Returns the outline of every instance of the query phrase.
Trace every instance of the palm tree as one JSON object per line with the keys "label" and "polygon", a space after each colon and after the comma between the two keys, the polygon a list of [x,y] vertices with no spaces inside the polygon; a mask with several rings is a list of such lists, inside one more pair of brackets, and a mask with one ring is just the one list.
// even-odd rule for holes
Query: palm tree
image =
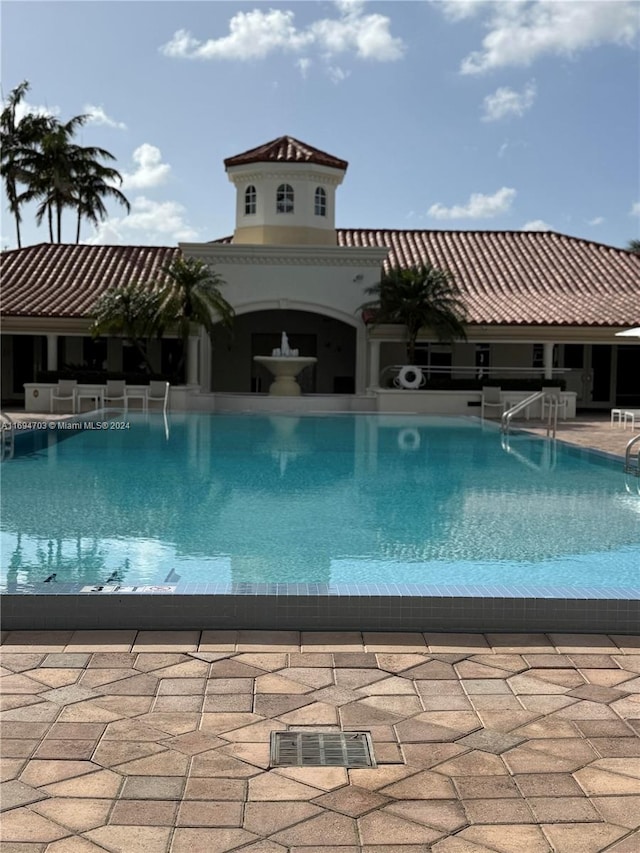
{"label": "palm tree", "polygon": [[1,158],[0,172],[4,182],[10,210],[15,220],[17,240],[17,246],[21,249],[21,235],[20,226],[22,219],[20,209],[23,200],[18,191],[18,186],[26,180],[23,164],[23,159],[39,142],[51,126],[51,117],[27,113],[18,121],[16,116],[18,108],[29,88],[29,82],[25,80],[12,90],[0,115],[0,136]]}
{"label": "palm tree", "polygon": [[146,370],[150,375],[154,372],[148,356],[148,345],[152,338],[161,336],[164,330],[164,323],[162,309],[167,297],[166,291],[161,287],[157,288],[136,282],[132,282],[127,285],[107,290],[97,301],[92,312],[93,320],[90,330],[93,338],[105,335],[115,335],[122,336],[134,346]]}
{"label": "palm tree", "polygon": [[163,317],[166,324],[172,323],[177,325],[178,334],[182,342],[182,352],[175,370],[176,376],[180,375],[186,359],[188,340],[194,325],[202,325],[213,343],[216,322],[220,322],[229,330],[232,326],[235,313],[230,304],[221,293],[220,287],[224,282],[219,275],[211,270],[207,264],[200,260],[191,258],[177,258],[167,267],[163,269],[169,280],[166,286],[166,297],[163,307]]}
{"label": "palm tree", "polygon": [[89,160],[81,163],[76,175],[74,191],[77,212],[76,245],[80,240],[81,221],[83,217],[96,226],[108,216],[103,199],[109,198],[121,204],[130,212],[130,205],[124,194],[116,187],[115,182],[122,184],[122,177],[118,171],[102,165],[98,162]]}
{"label": "palm tree", "polygon": [[[39,141],[38,147],[26,153],[22,160],[22,167],[27,189],[20,198],[24,201],[40,201],[36,214],[36,221],[39,226],[46,215],[49,223],[50,242],[54,242],[53,218],[55,213],[55,242],[62,242],[61,226],[63,208],[79,209],[80,215],[96,220],[105,216],[104,207],[99,208],[96,204],[95,192],[100,197],[109,195],[128,205],[124,196],[107,181],[123,180],[118,172],[102,165],[101,160],[114,161],[115,157],[104,148],[80,146],[72,142],[75,133],[88,121],[88,115],[77,115],[65,123],[52,118],[50,128]],[[89,174],[93,176],[91,202],[86,189],[80,189]],[[93,182],[93,178],[102,178],[102,186]]]}
{"label": "palm tree", "polygon": [[421,328],[430,327],[441,341],[450,341],[456,338],[466,339],[465,327],[466,311],[459,290],[451,273],[437,269],[427,262],[410,268],[393,268],[376,284],[366,289],[365,293],[377,297],[361,306],[363,311],[373,312],[373,323],[393,323],[405,325],[407,332],[407,355],[409,364],[415,364],[415,351],[417,338]]}
{"label": "palm tree", "polygon": [[640,254],[640,239],[634,239],[629,240],[626,249],[636,254]]}

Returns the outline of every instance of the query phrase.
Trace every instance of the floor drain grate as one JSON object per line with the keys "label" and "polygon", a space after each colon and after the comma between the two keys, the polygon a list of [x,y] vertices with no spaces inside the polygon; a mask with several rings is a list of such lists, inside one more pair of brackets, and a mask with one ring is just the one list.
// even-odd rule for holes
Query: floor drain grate
{"label": "floor drain grate", "polygon": [[271,766],[335,766],[357,768],[376,766],[371,740],[369,733],[359,732],[338,733],[334,732],[271,732]]}

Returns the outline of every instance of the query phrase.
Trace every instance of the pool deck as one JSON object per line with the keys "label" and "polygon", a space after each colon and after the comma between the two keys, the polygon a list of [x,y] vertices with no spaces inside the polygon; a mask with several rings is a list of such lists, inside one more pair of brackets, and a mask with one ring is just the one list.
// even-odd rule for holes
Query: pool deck
{"label": "pool deck", "polygon": [[[572,420],[558,422],[556,439],[588,449],[593,449],[619,456],[624,457],[626,445],[640,430],[624,429],[617,425],[611,426],[609,414],[595,414],[587,415],[583,414]],[[518,421],[516,426],[542,436],[546,436],[546,427],[537,422]]]}
{"label": "pool deck", "polygon": [[[640,850],[640,636],[549,634],[378,634],[342,633],[69,631],[4,633],[1,650],[2,724],[1,846],[3,853],[347,853],[635,853]],[[297,727],[371,731],[377,768],[269,768],[269,732]]]}

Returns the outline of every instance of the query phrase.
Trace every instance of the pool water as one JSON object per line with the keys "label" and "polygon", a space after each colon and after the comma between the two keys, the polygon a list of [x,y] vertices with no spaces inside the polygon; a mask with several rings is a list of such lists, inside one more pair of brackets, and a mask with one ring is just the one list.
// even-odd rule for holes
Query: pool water
{"label": "pool water", "polygon": [[506,444],[495,427],[469,419],[368,415],[323,416],[171,414],[128,417],[129,428],[45,432],[17,436],[15,458],[2,465],[1,580],[3,591],[52,591],[58,583],[136,585],[209,583],[406,584],[489,585],[496,589],[638,589],[640,569],[640,496],[626,491],[622,463],[525,434],[514,434]]}

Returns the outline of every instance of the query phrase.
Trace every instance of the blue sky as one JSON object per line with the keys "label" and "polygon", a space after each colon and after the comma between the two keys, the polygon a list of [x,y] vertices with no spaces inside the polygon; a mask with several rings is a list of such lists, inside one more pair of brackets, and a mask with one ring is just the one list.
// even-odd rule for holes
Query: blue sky
{"label": "blue sky", "polygon": [[[115,154],[132,210],[129,216],[118,206],[98,231],[85,224],[82,242],[175,245],[179,240],[204,241],[233,233],[235,193],[224,172],[223,159],[287,133],[350,162],[336,200],[338,228],[548,229],[620,246],[640,234],[640,8],[635,0],[505,0],[415,0],[411,2],[154,2],[34,2],[11,0],[2,3],[2,88],[4,96],[24,78],[32,84],[27,100],[32,109],[46,109],[65,119],[86,111],[94,116],[78,138],[83,145],[100,145]],[[32,210],[24,209],[23,245],[47,241],[47,230],[35,227]],[[4,197],[0,244],[13,249],[16,233]],[[72,216],[64,224],[63,240],[76,240]]]}

